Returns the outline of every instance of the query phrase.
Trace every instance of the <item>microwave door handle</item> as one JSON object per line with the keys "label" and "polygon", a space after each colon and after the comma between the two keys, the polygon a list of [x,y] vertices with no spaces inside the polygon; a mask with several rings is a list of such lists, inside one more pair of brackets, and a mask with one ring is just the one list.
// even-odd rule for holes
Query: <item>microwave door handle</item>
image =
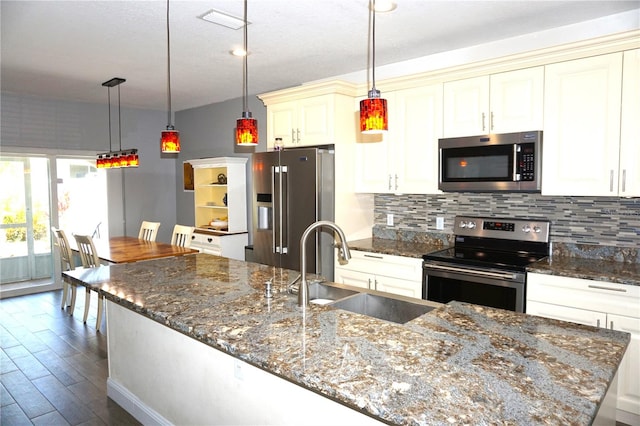
{"label": "microwave door handle", "polygon": [[520,180],[520,179],[517,167],[518,161],[518,153],[519,145],[514,143],[513,148],[513,164],[512,181],[515,182]]}

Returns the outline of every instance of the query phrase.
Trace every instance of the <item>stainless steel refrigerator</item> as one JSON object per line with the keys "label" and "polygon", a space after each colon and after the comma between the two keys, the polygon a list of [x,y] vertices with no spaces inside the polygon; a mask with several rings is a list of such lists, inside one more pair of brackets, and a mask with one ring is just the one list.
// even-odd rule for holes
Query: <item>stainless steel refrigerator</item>
{"label": "stainless steel refrigerator", "polygon": [[[252,155],[253,193],[253,259],[256,262],[300,271],[300,238],[305,229],[311,224],[319,220],[334,220],[334,151],[329,149],[313,148],[297,148],[288,150],[257,153]],[[328,229],[317,230],[315,239],[309,237],[307,249],[307,273],[319,273],[329,280],[333,279],[334,238]]]}

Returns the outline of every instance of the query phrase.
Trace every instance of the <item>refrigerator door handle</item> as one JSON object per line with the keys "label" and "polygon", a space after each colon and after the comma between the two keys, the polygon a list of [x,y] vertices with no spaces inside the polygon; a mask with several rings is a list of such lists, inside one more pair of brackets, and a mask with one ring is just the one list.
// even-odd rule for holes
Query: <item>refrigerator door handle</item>
{"label": "refrigerator door handle", "polygon": [[279,220],[279,210],[278,206],[279,202],[279,193],[276,189],[280,186],[278,184],[279,166],[271,166],[271,192],[274,196],[273,204],[274,214],[275,219],[273,223],[272,238],[272,253],[279,253],[279,247],[278,242],[280,226],[281,224]]}
{"label": "refrigerator door handle", "polygon": [[288,185],[288,167],[285,165],[281,166],[280,195],[280,245],[282,254],[288,254],[288,214],[289,210]]}

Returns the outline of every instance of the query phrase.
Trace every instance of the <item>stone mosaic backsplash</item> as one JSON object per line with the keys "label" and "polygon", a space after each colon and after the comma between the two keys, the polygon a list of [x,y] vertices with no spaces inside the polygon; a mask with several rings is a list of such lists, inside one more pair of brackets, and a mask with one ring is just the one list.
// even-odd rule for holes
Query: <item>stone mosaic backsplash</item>
{"label": "stone mosaic backsplash", "polygon": [[[373,235],[378,238],[417,239],[447,239],[447,234],[453,234],[452,224],[455,215],[525,218],[543,218],[551,221],[551,240],[554,253],[570,256],[603,258],[608,257],[621,261],[640,262],[640,199],[634,198],[598,197],[563,197],[524,193],[448,193],[435,195],[407,194],[402,195],[376,194],[375,198]],[[436,217],[444,217],[445,230],[436,230]],[[394,214],[394,226],[386,226],[388,213]]]}

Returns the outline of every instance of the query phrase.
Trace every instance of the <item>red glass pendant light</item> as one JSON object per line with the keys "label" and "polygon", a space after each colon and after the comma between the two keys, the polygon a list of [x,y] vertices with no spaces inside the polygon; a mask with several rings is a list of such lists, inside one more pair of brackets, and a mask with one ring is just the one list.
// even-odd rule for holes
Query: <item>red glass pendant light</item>
{"label": "red glass pendant light", "polygon": [[368,98],[360,101],[360,128],[361,132],[366,134],[381,133],[388,130],[388,124],[387,101],[380,97],[380,91],[376,89],[375,84],[375,17],[376,13],[375,8],[375,0],[370,0],[369,10],[371,22],[372,34],[372,88],[368,93]]}
{"label": "red glass pendant light", "polygon": [[257,120],[253,118],[251,113],[248,108],[248,66],[247,62],[248,52],[248,41],[247,28],[248,24],[247,15],[247,0],[244,0],[244,46],[243,69],[243,110],[241,118],[237,119],[236,128],[236,144],[243,146],[254,146],[258,145],[258,127]]}
{"label": "red glass pendant light", "polygon": [[167,0],[166,25],[167,23],[167,103],[168,107],[167,120],[167,125],[166,130],[162,131],[160,140],[161,150],[162,153],[179,153],[181,148],[179,131],[177,131],[171,123],[172,108],[171,107],[171,89],[170,46],[170,29],[169,25],[170,19],[169,20],[170,15],[169,0]]}

